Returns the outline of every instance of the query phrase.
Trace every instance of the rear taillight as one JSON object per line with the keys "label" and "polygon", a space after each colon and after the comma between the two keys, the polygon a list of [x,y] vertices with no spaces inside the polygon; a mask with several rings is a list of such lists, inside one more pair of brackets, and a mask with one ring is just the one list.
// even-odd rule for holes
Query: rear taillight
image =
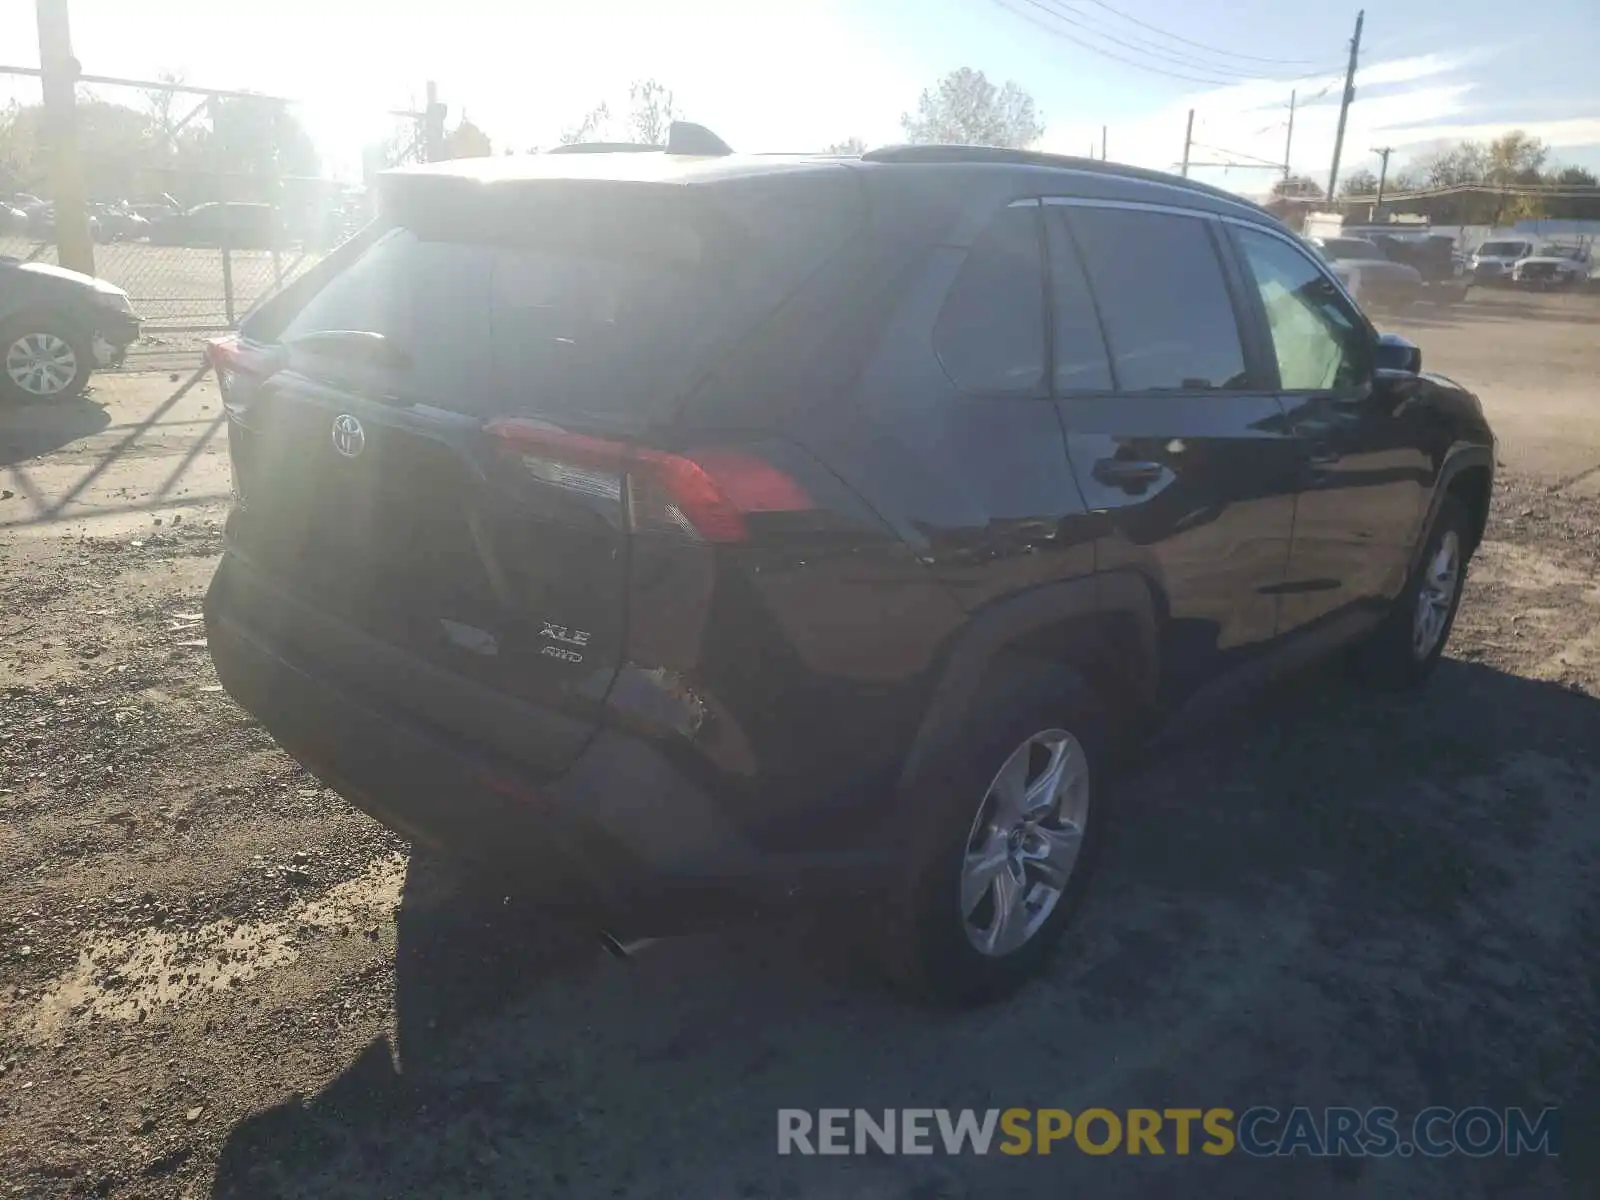
{"label": "rear taillight", "polygon": [[236,336],[207,341],[204,353],[206,362],[215,370],[224,406],[234,416],[240,415],[249,405],[253,397],[253,388],[273,374],[280,365],[275,355],[264,349],[241,342]]}
{"label": "rear taillight", "polygon": [[710,542],[740,542],[750,538],[748,519],[751,514],[804,511],[814,507],[811,498],[795,480],[765,460],[744,450],[711,448],[679,454],[569,432],[522,419],[510,418],[491,422],[486,430],[507,450],[520,458],[523,469],[535,479],[566,490],[625,503],[628,524],[633,531],[670,533]]}

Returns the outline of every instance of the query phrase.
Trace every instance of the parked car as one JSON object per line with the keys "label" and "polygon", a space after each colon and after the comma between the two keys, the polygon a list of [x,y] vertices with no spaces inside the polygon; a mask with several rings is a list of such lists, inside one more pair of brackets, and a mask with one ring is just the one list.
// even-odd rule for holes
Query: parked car
{"label": "parked car", "polygon": [[97,225],[97,240],[108,242],[135,240],[148,236],[151,222],[124,202],[113,203],[93,203],[89,207]]}
{"label": "parked car", "polygon": [[133,212],[151,224],[179,214],[183,210],[177,205],[165,202],[139,202],[129,206]]}
{"label": "parked car", "polygon": [[154,222],[150,227],[149,238],[151,244],[199,248],[269,249],[279,240],[276,217],[271,205],[237,202],[212,202],[198,205],[183,212]]}
{"label": "parked car", "polygon": [[1584,287],[1588,282],[1592,264],[1587,246],[1550,243],[1539,248],[1532,254],[1515,262],[1512,271],[1512,282],[1518,286],[1540,289]]}
{"label": "parked car", "polygon": [[[56,216],[54,202],[50,201],[34,207],[28,210],[28,234],[36,239],[50,241],[56,237]],[[95,241],[104,241],[99,217],[91,210],[87,217],[90,236]]]}
{"label": "parked car", "polygon": [[0,399],[16,402],[54,401],[80,394],[94,369],[121,365],[128,347],[139,338],[140,322],[124,290],[104,280],[43,263],[0,257],[0,394]]}
{"label": "parked car", "polygon": [[1367,239],[1340,237],[1310,239],[1311,243],[1329,263],[1336,263],[1359,272],[1361,301],[1368,306],[1382,308],[1404,308],[1424,296],[1425,284],[1422,274],[1414,267],[1391,260],[1382,247]]}
{"label": "parked car", "polygon": [[1081,896],[1109,816],[1117,755],[1146,732],[1318,656],[1348,649],[1364,677],[1388,687],[1421,683],[1439,662],[1490,504],[1495,442],[1475,396],[1422,368],[1417,347],[1377,331],[1316,254],[1261,208],[1197,182],[1117,164],[971,147],[891,147],[848,159],[683,154],[677,125],[664,151],[454,161],[384,175],[380,217],[209,349],[224,397],[237,500],[204,611],[218,679],[299,761],[382,822],[473,867],[468,877],[628,935],[673,931],[763,905],[849,895],[894,971],[949,1001],[1000,995],[1038,971]]}
{"label": "parked car", "polygon": [[1377,246],[1389,261],[1410,266],[1418,272],[1422,281],[1421,299],[1438,303],[1451,304],[1464,300],[1470,291],[1471,277],[1466,268],[1465,258],[1457,252],[1455,239],[1449,235],[1430,233],[1405,233],[1376,231],[1362,236]]}
{"label": "parked car", "polygon": [[1492,239],[1481,244],[1473,254],[1470,263],[1474,279],[1477,283],[1489,286],[1502,285],[1512,281],[1515,264],[1533,253],[1534,243],[1530,240],[1513,238],[1509,239]]}

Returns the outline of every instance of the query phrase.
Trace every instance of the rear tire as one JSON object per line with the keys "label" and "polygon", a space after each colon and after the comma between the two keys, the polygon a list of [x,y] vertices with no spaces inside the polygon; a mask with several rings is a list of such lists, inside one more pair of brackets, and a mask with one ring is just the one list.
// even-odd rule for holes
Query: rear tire
{"label": "rear tire", "polygon": [[1077,674],[1049,664],[1021,660],[973,700],[966,725],[949,737],[907,787],[902,812],[914,832],[889,900],[881,937],[886,964],[895,981],[938,1003],[966,1007],[1002,998],[1039,973],[1085,892],[1101,836],[1107,797],[1101,773],[1108,725],[1103,707]]}
{"label": "rear tire", "polygon": [[1358,647],[1352,660],[1356,674],[1365,682],[1384,689],[1398,689],[1420,685],[1435,669],[1448,641],[1463,592],[1471,550],[1469,517],[1464,503],[1449,494],[1443,500],[1415,569],[1383,623]]}

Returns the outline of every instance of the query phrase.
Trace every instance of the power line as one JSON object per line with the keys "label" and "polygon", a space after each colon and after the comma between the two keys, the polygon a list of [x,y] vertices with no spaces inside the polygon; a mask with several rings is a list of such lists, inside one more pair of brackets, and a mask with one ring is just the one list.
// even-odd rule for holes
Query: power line
{"label": "power line", "polygon": [[[1010,0],[993,0],[997,5],[1046,32],[1105,58],[1154,74],[1186,81],[1222,87],[1237,86],[1247,80],[1204,77],[1171,70],[1135,60],[1108,50],[1084,40],[1065,30],[1047,23],[1032,15],[1016,8]],[[1059,15],[1038,0],[1022,0],[1022,2],[1051,15]]]}
{"label": "power line", "polygon": [[1089,0],[1095,5],[1129,22],[1159,34],[1164,37],[1213,53],[1246,60],[1283,65],[1311,65],[1315,60],[1262,57],[1229,50],[1196,41],[1160,28],[1122,11],[1103,0]]}
{"label": "power line", "polygon": [[1212,74],[1235,77],[1241,81],[1252,80],[1276,80],[1281,77],[1253,69],[1244,69],[1238,65],[1208,62],[1190,53],[1179,51],[1131,34],[1126,39],[1082,19],[1080,13],[1069,5],[1064,6],[1055,0],[1036,5],[1060,20],[1083,30],[1093,36],[1141,54],[1170,62],[1187,69],[1198,69]]}
{"label": "power line", "polygon": [[1248,160],[1280,170],[1284,165],[1282,161],[1268,159],[1255,155],[1205,143],[1193,142],[1194,147],[1208,150],[1231,158]]}

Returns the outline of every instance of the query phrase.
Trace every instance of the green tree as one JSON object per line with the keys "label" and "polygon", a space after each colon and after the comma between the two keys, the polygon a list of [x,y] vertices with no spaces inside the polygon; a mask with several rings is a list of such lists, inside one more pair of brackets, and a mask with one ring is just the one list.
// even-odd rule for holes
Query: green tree
{"label": "green tree", "polygon": [[1485,164],[1485,180],[1495,184],[1528,183],[1541,183],[1541,171],[1549,156],[1549,148],[1542,140],[1521,130],[1513,130],[1490,142],[1483,152]]}
{"label": "green tree", "polygon": [[902,114],[901,123],[908,140],[912,143],[982,145],[1024,149],[1038,141],[1045,131],[1033,98],[1013,81],[997,88],[982,72],[963,67],[946,75],[933,88],[922,91],[914,112]]}

